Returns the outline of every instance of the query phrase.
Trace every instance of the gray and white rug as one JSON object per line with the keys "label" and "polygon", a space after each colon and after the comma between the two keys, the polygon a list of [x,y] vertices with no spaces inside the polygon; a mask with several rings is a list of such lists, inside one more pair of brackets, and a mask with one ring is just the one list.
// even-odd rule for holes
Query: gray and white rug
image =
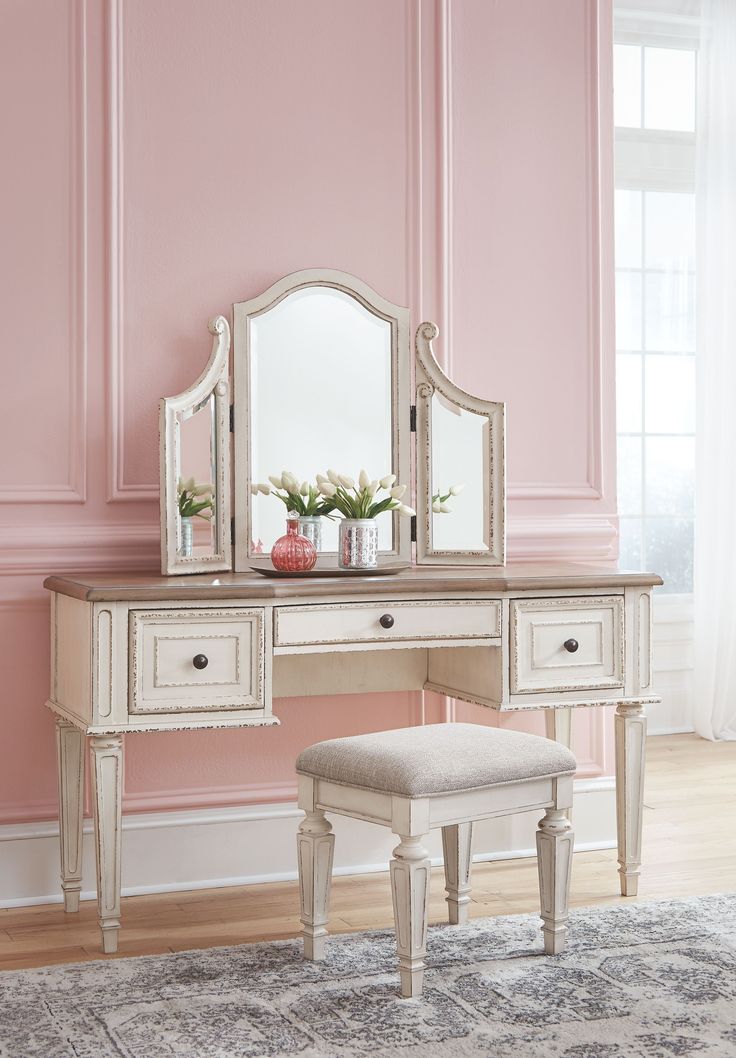
{"label": "gray and white rug", "polygon": [[430,927],[425,991],[421,1000],[398,1000],[393,934],[387,931],[331,937],[326,963],[304,963],[298,942],[280,942],[0,973],[0,1058],[356,1058],[685,1058],[736,1058],[736,898],[735,894],[573,911],[568,952],[560,958],[542,956],[538,917],[530,915],[476,920],[464,927]]}

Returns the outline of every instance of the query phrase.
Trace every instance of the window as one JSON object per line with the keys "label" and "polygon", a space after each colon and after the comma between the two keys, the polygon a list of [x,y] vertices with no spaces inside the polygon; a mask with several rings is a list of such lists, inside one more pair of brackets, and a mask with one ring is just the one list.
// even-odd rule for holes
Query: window
{"label": "window", "polygon": [[635,19],[617,7],[616,38],[614,61],[614,117],[616,128],[615,257],[616,270],[617,442],[621,564],[625,567],[655,569],[665,578],[665,593],[692,592],[695,417],[695,254],[694,163],[697,42],[686,19],[676,20],[675,34],[659,8],[656,18],[644,19],[639,8]]}

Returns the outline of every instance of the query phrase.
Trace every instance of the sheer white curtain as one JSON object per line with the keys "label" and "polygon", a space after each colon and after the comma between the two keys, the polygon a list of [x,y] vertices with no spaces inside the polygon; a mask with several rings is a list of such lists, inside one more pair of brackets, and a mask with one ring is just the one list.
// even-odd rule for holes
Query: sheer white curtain
{"label": "sheer white curtain", "polygon": [[736,740],[736,0],[701,0],[702,32],[699,58],[697,152],[697,384],[695,570],[695,728],[705,738]]}

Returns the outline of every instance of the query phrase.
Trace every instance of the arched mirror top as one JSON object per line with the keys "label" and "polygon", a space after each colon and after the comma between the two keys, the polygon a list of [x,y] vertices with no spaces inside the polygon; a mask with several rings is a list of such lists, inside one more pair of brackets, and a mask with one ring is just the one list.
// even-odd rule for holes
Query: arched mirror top
{"label": "arched mirror top", "polygon": [[[363,467],[373,479],[392,474],[409,483],[409,310],[387,300],[359,278],[336,270],[309,269],[282,278],[257,297],[234,305],[235,570],[247,570],[252,556],[267,552],[284,530],[285,506],[256,488],[289,471],[300,483],[313,483],[330,468],[355,478]],[[379,550],[387,556],[410,557],[410,525],[396,514],[386,513],[378,517]],[[337,521],[322,518],[322,552],[327,555],[337,551]]]}

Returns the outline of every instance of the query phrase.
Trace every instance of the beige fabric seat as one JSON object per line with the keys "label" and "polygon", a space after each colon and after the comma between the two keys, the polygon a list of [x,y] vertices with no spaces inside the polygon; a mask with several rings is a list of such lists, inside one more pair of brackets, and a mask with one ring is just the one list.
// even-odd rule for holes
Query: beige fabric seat
{"label": "beige fabric seat", "polygon": [[308,747],[298,758],[299,805],[305,813],[297,838],[302,930],[305,957],[314,961],[325,957],[334,839],[327,812],[383,824],[400,837],[390,865],[402,997],[421,995],[426,947],[431,860],[422,840],[431,829],[441,828],[450,924],[466,922],[469,908],[472,823],[477,820],[533,810],[544,812],[536,834],[545,953],[558,954],[564,950],[567,930],[567,910],[573,842],[567,811],[571,805],[575,757],[567,748],[546,738],[476,725],[451,723],[408,728],[331,740]]}
{"label": "beige fabric seat", "polygon": [[379,792],[388,792],[413,798],[508,783],[530,778],[575,773],[577,761],[571,751],[559,743],[525,733],[460,723],[447,723],[373,733],[324,741],[308,748],[300,754],[295,767],[298,773]]}

